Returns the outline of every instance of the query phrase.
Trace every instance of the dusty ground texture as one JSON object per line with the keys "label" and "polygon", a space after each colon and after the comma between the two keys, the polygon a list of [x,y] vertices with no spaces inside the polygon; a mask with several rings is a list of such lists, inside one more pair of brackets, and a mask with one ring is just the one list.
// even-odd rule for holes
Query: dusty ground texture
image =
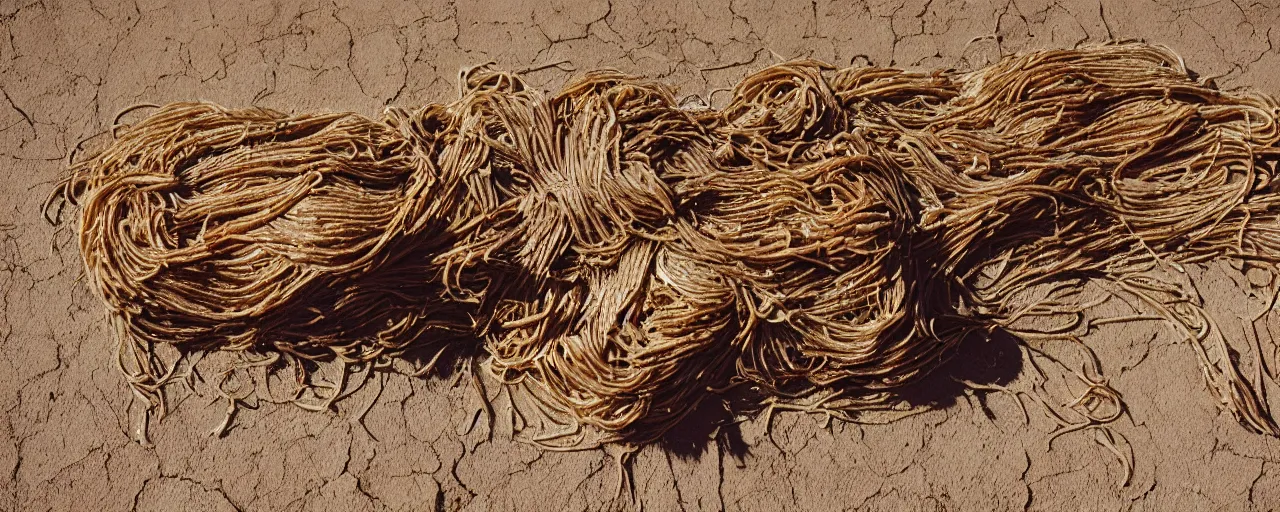
{"label": "dusty ground texture", "polygon": [[[491,60],[506,69],[525,70],[540,87],[554,87],[576,70],[608,66],[663,79],[685,94],[706,94],[782,57],[811,56],[838,64],[865,62],[920,68],[977,66],[1007,52],[1117,38],[1141,38],[1170,45],[1203,75],[1220,75],[1223,87],[1249,86],[1280,94],[1280,48],[1273,48],[1272,28],[1280,25],[1280,5],[1272,0],[1179,2],[1067,0],[875,0],[867,2],[720,0],[685,2],[640,0],[532,1],[487,5],[446,2],[218,2],[0,1],[0,282],[0,510],[394,510],[629,509],[629,500],[614,500],[617,466],[605,452],[545,453],[509,440],[500,420],[492,432],[477,417],[478,395],[472,387],[441,379],[386,378],[362,428],[354,419],[380,389],[370,385],[329,415],[271,403],[242,413],[225,439],[207,435],[226,409],[208,395],[190,394],[152,431],[153,449],[132,441],[137,410],[111,361],[113,346],[101,308],[84,284],[72,234],[44,224],[37,212],[73,145],[110,125],[114,112],[133,103],[196,99],[297,111],[341,109],[375,116],[387,103],[408,106],[454,98],[458,68]],[[1051,424],[1033,410],[1029,426],[1009,396],[953,393],[936,410],[888,426],[824,425],[816,417],[793,413],[747,422],[691,449],[645,448],[633,464],[636,499],[650,510],[916,509],[1268,510],[1280,506],[1280,454],[1276,440],[1248,432],[1214,406],[1190,347],[1154,322],[1113,326],[1090,337],[1132,413],[1116,429],[1131,445],[1136,468],[1130,485],[1121,486],[1122,466],[1086,433],[1047,441]],[[1270,277],[1213,265],[1195,270],[1210,311],[1236,340],[1245,334],[1236,318],[1262,309]]]}

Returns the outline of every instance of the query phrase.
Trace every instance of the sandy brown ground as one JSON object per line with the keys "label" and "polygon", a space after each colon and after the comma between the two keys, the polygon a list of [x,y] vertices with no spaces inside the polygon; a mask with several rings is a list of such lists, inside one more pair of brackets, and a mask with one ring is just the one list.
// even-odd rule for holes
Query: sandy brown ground
{"label": "sandy brown ground", "polygon": [[[353,419],[377,391],[369,385],[331,415],[271,404],[243,412],[225,439],[208,436],[226,407],[206,396],[188,394],[152,432],[154,449],[131,441],[138,411],[111,361],[113,346],[100,306],[85,285],[71,232],[45,225],[37,212],[73,145],[109,125],[116,110],[135,103],[196,99],[297,111],[342,109],[375,116],[387,104],[410,106],[453,98],[458,68],[491,60],[506,69],[525,70],[540,87],[555,87],[575,70],[608,66],[663,79],[685,94],[706,94],[782,57],[811,56],[841,65],[862,62],[920,68],[979,66],[1002,53],[1117,38],[1141,38],[1170,45],[1203,75],[1220,75],[1224,87],[1249,86],[1280,94],[1280,49],[1273,46],[1272,29],[1280,24],[1280,5],[1271,0],[1130,1],[1096,0],[882,0],[866,2],[719,0],[683,3],[663,0],[533,1],[487,5],[446,2],[218,2],[0,1],[0,293],[0,510],[563,510],[632,508],[628,500],[615,500],[616,465],[605,452],[548,453],[511,441],[500,420],[492,433],[477,417],[478,394],[446,379],[388,378],[362,429]],[[933,412],[883,426],[829,425],[800,413],[779,414],[767,432],[762,420],[749,421],[691,449],[646,448],[633,460],[636,497],[648,510],[982,510],[1037,509],[1104,510],[1268,510],[1280,506],[1280,454],[1276,440],[1248,432],[1212,403],[1190,347],[1155,323],[1111,327],[1090,337],[1132,413],[1116,428],[1132,445],[1136,471],[1129,486],[1120,487],[1121,465],[1086,433],[1046,442],[1052,425],[1033,409],[1029,426],[1009,396],[950,393]],[[1237,317],[1263,308],[1269,278],[1214,265],[1194,270],[1210,309],[1235,340],[1244,335]],[[976,361],[993,366],[1017,367],[1016,361]]]}

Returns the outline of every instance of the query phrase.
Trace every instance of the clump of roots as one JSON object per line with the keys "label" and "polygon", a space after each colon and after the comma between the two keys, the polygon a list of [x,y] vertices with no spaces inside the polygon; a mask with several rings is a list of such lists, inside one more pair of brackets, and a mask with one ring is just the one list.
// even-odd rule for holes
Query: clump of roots
{"label": "clump of roots", "polygon": [[[803,410],[856,421],[866,412],[901,412],[894,394],[955,356],[961,341],[1001,330],[1020,336],[1031,355],[1055,339],[1091,352],[1079,338],[1092,327],[1083,305],[1063,300],[1086,281],[1106,282],[1113,294],[1176,326],[1195,347],[1213,392],[1247,427],[1278,434],[1256,379],[1249,381],[1194,295],[1151,274],[1217,258],[1270,266],[1280,257],[1280,193],[1272,180],[1280,150],[1280,107],[1269,95],[1223,91],[1192,78],[1176,54],[1160,47],[1126,43],[1023,54],[972,72],[911,73],[877,66],[836,70],[816,61],[774,65],[741,81],[724,109],[685,109],[661,83],[607,71],[590,73],[550,96],[530,89],[516,76],[482,67],[463,72],[460,99],[370,119],[354,114],[289,115],[262,109],[234,110],[206,103],[173,103],[114,131],[111,144],[76,163],[56,196],[80,207],[80,247],[87,271],[120,333],[120,366],[138,395],[158,407],[177,366],[160,363],[153,349],[254,351],[279,360],[339,360],[344,368],[342,382],[298,402],[325,409],[347,393],[347,373],[364,375],[407,353],[483,350],[490,375],[561,425],[536,441],[556,449],[610,441],[648,442],[663,434],[707,398],[732,388],[744,390],[760,408]],[[1102,444],[1127,461],[1106,426],[1123,415],[1123,403],[1093,355],[1078,374],[1078,399],[1063,406],[1042,403],[1066,431],[1094,428]],[[223,391],[232,413],[243,395]]]}

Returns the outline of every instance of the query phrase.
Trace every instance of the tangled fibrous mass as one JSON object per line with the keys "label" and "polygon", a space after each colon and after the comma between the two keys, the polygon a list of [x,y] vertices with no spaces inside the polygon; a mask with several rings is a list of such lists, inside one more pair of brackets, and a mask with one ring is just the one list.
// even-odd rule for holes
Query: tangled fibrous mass
{"label": "tangled fibrous mass", "polygon": [[[1185,291],[1148,276],[1150,270],[1226,258],[1269,268],[1280,258],[1280,190],[1272,180],[1280,153],[1280,104],[1262,93],[1221,91],[1210,81],[1197,79],[1169,49],[1134,42],[1014,55],[977,71],[918,73],[874,66],[837,69],[809,59],[772,66],[742,80],[724,108],[682,106],[664,84],[612,71],[591,72],[551,95],[530,89],[518,76],[481,67],[462,72],[458,100],[410,111],[391,107],[379,120],[343,113],[291,115],[259,108],[231,109],[208,103],[177,103],[113,130],[113,141],[76,163],[55,195],[79,207],[79,245],[88,274],[118,330],[120,366],[137,395],[158,406],[175,371],[153,355],[162,343],[183,351],[232,350],[367,366],[406,355],[473,345],[490,375],[524,393],[539,408],[599,433],[602,441],[647,442],[661,436],[700,403],[736,389],[769,406],[804,403],[843,418],[894,407],[896,392],[955,356],[962,340],[1000,331],[1074,338],[1089,322],[1053,306],[1055,298],[1086,281],[1107,283],[1178,326],[1195,347],[1213,394],[1248,427],[1277,434],[1256,380],[1245,376],[1224,342],[1207,334],[1210,320]],[[1015,329],[1017,321],[1054,314],[1067,319],[1033,332]],[[1094,381],[1079,403],[1120,399],[1108,385]],[[1028,304],[1015,298],[1046,288],[1049,298]],[[572,447],[582,438],[568,437],[543,443]]]}

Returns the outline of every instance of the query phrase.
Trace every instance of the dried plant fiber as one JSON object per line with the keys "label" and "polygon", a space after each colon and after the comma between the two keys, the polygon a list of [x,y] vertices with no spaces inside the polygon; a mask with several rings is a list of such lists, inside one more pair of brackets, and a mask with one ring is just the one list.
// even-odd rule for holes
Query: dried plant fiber
{"label": "dried plant fiber", "polygon": [[[979,70],[918,73],[880,67],[837,69],[811,60],[772,66],[742,80],[722,109],[683,107],[662,83],[609,71],[590,72],[552,95],[530,89],[518,76],[481,67],[462,73],[459,100],[409,111],[391,108],[378,120],[352,114],[291,114],[202,103],[173,103],[112,131],[113,141],[75,163],[56,196],[79,207],[79,245],[88,276],[118,330],[120,367],[139,396],[159,407],[175,367],[158,361],[153,348],[167,344],[184,351],[220,349],[375,367],[410,352],[433,354],[450,347],[475,346],[492,376],[526,391],[538,407],[616,440],[649,441],[665,433],[700,402],[732,389],[747,389],[760,405],[807,404],[843,418],[893,406],[894,393],[955,356],[961,341],[1003,329],[1027,339],[1077,336],[1089,323],[1058,301],[1085,280],[1104,282],[1176,325],[1196,347],[1210,390],[1244,425],[1272,435],[1279,433],[1258,387],[1186,292],[1146,274],[1222,258],[1271,269],[1280,256],[1280,189],[1273,179],[1280,152],[1280,103],[1251,91],[1226,92],[1193,76],[1171,50],[1135,42],[1018,54]],[[1077,404],[1119,403],[1119,395],[1101,381],[1092,383]],[[1032,331],[1017,326],[1030,317],[1067,319]],[[1049,287],[1048,299],[1029,305],[1014,299]],[[1091,425],[1118,415],[1087,405]],[[572,435],[547,446],[576,446]]]}

